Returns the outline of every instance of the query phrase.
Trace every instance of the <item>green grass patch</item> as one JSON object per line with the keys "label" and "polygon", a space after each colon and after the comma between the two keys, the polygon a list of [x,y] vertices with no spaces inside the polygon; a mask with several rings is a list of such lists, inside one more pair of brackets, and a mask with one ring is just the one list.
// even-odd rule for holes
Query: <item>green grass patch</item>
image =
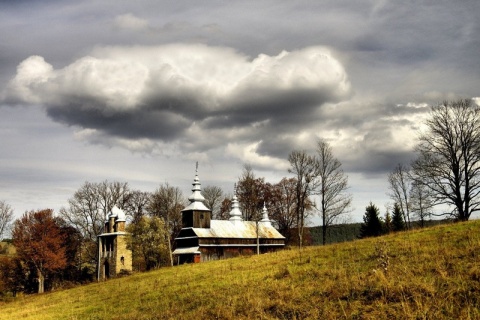
{"label": "green grass patch", "polygon": [[323,246],[307,247],[300,253],[296,248],[275,253],[173,267],[41,295],[21,296],[10,302],[0,304],[0,319],[321,319],[454,319],[480,319],[480,220],[387,235],[383,237],[366,239]]}

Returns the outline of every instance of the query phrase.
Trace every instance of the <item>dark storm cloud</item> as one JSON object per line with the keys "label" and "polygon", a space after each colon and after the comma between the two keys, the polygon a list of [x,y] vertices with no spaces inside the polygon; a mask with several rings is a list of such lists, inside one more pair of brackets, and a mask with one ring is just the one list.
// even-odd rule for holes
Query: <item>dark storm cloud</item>
{"label": "dark storm cloud", "polygon": [[327,102],[334,102],[338,100],[327,88],[320,88],[317,90],[304,90],[298,89],[284,90],[257,89],[253,88],[246,93],[242,93],[243,96],[238,96],[229,103],[226,112],[221,112],[212,114],[212,118],[206,121],[206,126],[213,128],[223,128],[250,125],[257,122],[268,120],[272,126],[287,126],[290,124],[297,124],[310,119],[312,115],[318,107]]}
{"label": "dark storm cloud", "polygon": [[47,108],[47,114],[54,120],[69,125],[73,125],[89,129],[95,129],[113,137],[118,137],[132,139],[139,139],[143,138],[160,139],[166,141],[170,141],[181,135],[184,130],[190,125],[189,119],[184,118],[180,115],[167,110],[150,110],[143,112],[136,112],[126,111],[108,114],[101,111],[102,103],[95,102],[95,108],[83,108],[87,102],[83,102],[81,105],[67,104],[60,107],[51,106]]}

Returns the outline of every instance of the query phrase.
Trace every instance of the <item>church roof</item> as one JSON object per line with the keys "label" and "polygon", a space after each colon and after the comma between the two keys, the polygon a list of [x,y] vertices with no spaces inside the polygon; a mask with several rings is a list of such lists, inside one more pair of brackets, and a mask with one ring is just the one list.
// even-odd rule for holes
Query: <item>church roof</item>
{"label": "church roof", "polygon": [[[211,220],[210,228],[191,228],[199,238],[240,238],[257,238],[256,229],[256,223],[253,221],[235,221],[235,224],[228,220]],[[264,239],[284,239],[285,237],[280,234],[273,226],[260,222],[258,223],[259,233],[259,238]]]}
{"label": "church roof", "polygon": [[179,248],[175,249],[175,250],[174,254],[198,254],[202,253],[199,250],[199,246],[196,246],[194,247]]}

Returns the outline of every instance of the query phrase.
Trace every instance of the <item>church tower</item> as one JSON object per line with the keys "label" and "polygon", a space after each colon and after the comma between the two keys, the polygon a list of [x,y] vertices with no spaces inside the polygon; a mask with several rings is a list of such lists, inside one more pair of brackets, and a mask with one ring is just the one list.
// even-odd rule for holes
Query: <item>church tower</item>
{"label": "church tower", "polygon": [[126,224],[125,214],[124,211],[115,206],[112,209],[105,222],[104,231],[101,235],[98,236],[98,250],[97,273],[97,280],[104,280],[118,275],[123,272],[132,272],[132,254],[131,250],[127,249],[127,243],[126,238],[127,234],[125,230]]}
{"label": "church tower", "polygon": [[196,173],[192,187],[192,195],[187,199],[191,202],[187,207],[182,210],[182,228],[210,228],[211,220],[211,210],[206,207],[204,203],[205,199],[201,193],[201,186],[198,175],[198,163],[197,161],[196,169]]}

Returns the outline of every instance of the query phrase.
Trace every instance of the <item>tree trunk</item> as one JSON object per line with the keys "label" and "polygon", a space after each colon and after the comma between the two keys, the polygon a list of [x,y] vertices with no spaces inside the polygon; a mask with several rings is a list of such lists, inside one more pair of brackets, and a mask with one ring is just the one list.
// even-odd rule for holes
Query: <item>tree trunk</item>
{"label": "tree trunk", "polygon": [[171,241],[170,235],[171,234],[167,233],[168,243],[169,256],[170,260],[170,264],[173,268],[174,263],[173,265],[173,257]]}
{"label": "tree trunk", "polygon": [[304,216],[303,209],[300,215],[300,225],[298,228],[299,248],[300,252],[301,253],[303,246],[303,241],[304,223]]}
{"label": "tree trunk", "polygon": [[41,269],[37,269],[38,283],[38,293],[44,293],[44,286],[45,278],[43,274],[40,270]]}
{"label": "tree trunk", "polygon": [[323,222],[322,229],[322,241],[323,245],[326,245],[326,241],[327,225],[324,223]]}
{"label": "tree trunk", "polygon": [[325,200],[324,202],[325,193],[326,192],[322,191],[322,245],[326,245],[326,241],[327,223],[327,217],[325,207]]}
{"label": "tree trunk", "polygon": [[256,221],[256,236],[257,240],[256,238],[257,244],[257,255],[261,254],[260,253],[259,244],[259,221]]}

